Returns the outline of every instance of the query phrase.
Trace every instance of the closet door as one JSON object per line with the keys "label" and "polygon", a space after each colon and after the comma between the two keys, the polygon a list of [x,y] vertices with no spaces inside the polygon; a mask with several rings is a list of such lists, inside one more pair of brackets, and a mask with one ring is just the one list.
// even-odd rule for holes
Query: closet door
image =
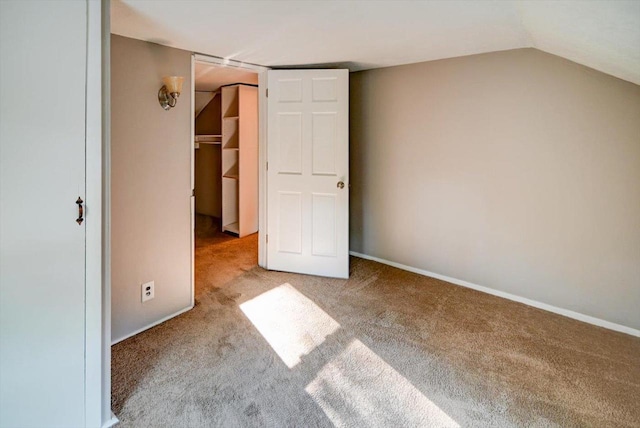
{"label": "closet door", "polygon": [[72,1],[0,1],[0,160],[0,427],[44,427],[53,426],[80,427],[85,425],[85,222],[76,222],[79,215],[78,197],[85,201],[85,91],[87,36],[87,2]]}

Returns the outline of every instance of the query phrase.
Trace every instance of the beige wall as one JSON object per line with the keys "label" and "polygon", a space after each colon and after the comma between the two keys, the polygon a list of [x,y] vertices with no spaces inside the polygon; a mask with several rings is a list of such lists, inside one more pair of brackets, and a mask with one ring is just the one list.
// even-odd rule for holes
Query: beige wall
{"label": "beige wall", "polygon": [[[111,187],[112,206],[111,227],[112,249],[112,339],[117,340],[191,305],[190,258],[190,120],[190,53],[145,42],[112,35],[111,54]],[[161,78],[167,75],[185,75],[183,92],[175,108],[165,112],[158,103],[157,92],[161,85]],[[155,299],[141,304],[141,283],[155,280]]]}
{"label": "beige wall", "polygon": [[635,328],[640,328],[640,118],[640,87],[531,48],[374,70],[351,74],[351,250],[495,289]]}

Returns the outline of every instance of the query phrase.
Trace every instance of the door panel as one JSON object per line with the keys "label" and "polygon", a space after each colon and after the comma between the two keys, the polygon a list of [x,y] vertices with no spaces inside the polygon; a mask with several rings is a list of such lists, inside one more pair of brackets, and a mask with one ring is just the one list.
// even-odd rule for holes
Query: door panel
{"label": "door panel", "polygon": [[300,175],[302,172],[302,114],[297,111],[292,113],[279,113],[277,116],[277,122],[279,141],[279,152],[276,164],[279,174],[293,174]]}
{"label": "door panel", "polygon": [[333,112],[326,113],[313,113],[312,118],[312,175],[328,175],[337,176],[336,170],[337,146],[336,130],[337,124],[337,115]]}
{"label": "door panel", "polygon": [[77,224],[78,208],[75,202],[78,197],[85,198],[85,96],[87,3],[81,1],[35,2],[1,1],[0,7],[0,169],[0,426],[84,426],[85,278],[85,223]]}
{"label": "door panel", "polygon": [[313,221],[312,234],[312,255],[317,256],[326,256],[337,257],[337,245],[338,239],[336,227],[336,218],[337,202],[335,194],[324,194],[312,193],[312,217]]}
{"label": "door panel", "polygon": [[279,206],[278,217],[278,233],[277,238],[278,248],[278,252],[283,253],[302,254],[302,192],[286,192],[280,191],[278,202]]}
{"label": "door panel", "polygon": [[[267,232],[269,237],[267,263],[269,269],[344,278],[348,276],[348,70],[277,70],[268,72],[268,147]],[[343,187],[338,186],[339,182],[345,183]]]}

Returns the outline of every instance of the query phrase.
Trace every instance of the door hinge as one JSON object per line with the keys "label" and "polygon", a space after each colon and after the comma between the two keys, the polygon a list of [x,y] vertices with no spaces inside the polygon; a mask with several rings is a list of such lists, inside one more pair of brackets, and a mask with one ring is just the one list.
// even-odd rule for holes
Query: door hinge
{"label": "door hinge", "polygon": [[269,91],[267,87],[266,92],[266,96],[268,99],[269,93]]}
{"label": "door hinge", "polygon": [[266,243],[268,244],[269,239],[268,238],[268,233],[266,236]]}
{"label": "door hinge", "polygon": [[269,168],[269,164],[267,160],[266,165],[266,169],[268,172]]}

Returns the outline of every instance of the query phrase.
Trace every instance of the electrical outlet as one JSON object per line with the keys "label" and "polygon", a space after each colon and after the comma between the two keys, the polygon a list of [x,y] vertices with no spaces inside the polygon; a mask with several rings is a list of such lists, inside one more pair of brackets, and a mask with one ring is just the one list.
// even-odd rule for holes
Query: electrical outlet
{"label": "electrical outlet", "polygon": [[143,303],[154,298],[155,288],[154,281],[150,281],[141,285],[142,299]]}

